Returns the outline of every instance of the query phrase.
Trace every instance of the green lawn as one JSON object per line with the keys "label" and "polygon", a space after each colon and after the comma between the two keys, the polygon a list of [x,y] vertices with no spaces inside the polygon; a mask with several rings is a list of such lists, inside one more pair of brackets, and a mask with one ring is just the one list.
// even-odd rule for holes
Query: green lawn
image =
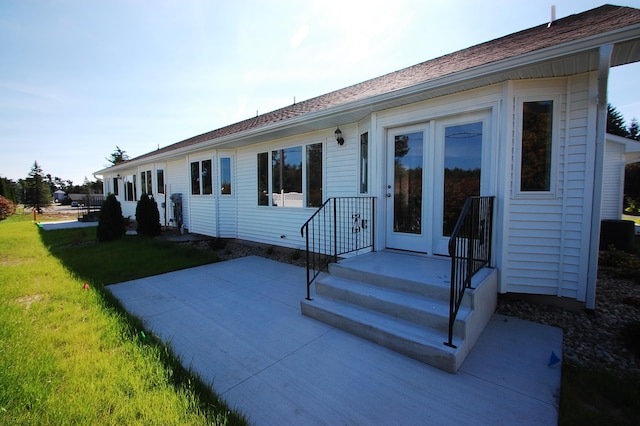
{"label": "green lawn", "polygon": [[[43,232],[25,216],[16,215],[0,223],[0,424],[219,424],[246,424],[243,416],[229,410],[204,383],[184,369],[168,349],[143,330],[137,320],[128,316],[102,285],[215,261],[211,254],[150,239],[134,238],[103,244],[95,244],[95,228]],[[90,288],[83,289],[85,281]]]}

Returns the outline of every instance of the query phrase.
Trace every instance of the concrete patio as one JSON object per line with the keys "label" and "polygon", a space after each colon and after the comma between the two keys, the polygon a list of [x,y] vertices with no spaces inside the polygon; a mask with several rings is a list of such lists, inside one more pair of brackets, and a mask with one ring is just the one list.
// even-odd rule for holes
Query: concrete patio
{"label": "concrete patio", "polygon": [[450,374],[301,315],[300,302],[305,293],[305,269],[258,257],[247,257],[108,286],[129,312],[142,319],[149,331],[168,342],[187,366],[194,370],[231,405],[246,415],[252,424],[422,424],[549,425],[557,423],[561,371],[559,365],[548,366],[551,351],[561,357],[562,333],[560,329],[495,314],[457,374]]}

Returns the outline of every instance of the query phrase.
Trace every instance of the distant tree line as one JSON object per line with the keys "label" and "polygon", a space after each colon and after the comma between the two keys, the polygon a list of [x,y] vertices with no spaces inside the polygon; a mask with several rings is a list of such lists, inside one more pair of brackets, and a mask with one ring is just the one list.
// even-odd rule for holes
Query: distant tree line
{"label": "distant tree line", "polygon": [[59,190],[63,191],[67,197],[62,199],[62,203],[72,203],[67,194],[97,194],[102,193],[102,179],[97,179],[94,181],[89,181],[86,177],[83,185],[76,185],[70,180],[66,180],[50,174],[45,174],[36,160],[27,176],[23,179],[19,179],[16,181],[6,178],[0,176],[0,196],[14,204],[23,204],[28,208],[32,208],[38,211],[50,206],[53,202],[53,193]]}

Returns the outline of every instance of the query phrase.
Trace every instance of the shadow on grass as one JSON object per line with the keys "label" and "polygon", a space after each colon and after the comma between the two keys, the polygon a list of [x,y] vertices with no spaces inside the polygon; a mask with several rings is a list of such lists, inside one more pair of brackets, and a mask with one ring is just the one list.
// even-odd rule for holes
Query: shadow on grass
{"label": "shadow on grass", "polygon": [[145,334],[142,320],[126,311],[118,299],[107,289],[108,285],[215,262],[217,258],[213,252],[201,250],[192,246],[168,242],[162,239],[139,237],[125,237],[116,241],[104,243],[97,243],[95,227],[47,231],[39,229],[41,239],[47,250],[63,264],[66,269],[81,280],[86,282],[100,294],[105,309],[115,312],[123,319],[127,332],[123,339],[132,339],[146,345],[152,345],[156,347],[171,380],[176,389],[186,389],[196,395],[200,403],[200,408],[215,425],[223,421],[219,413],[225,413],[229,424],[247,425],[246,418],[239,412],[231,410],[228,406],[198,374],[184,367],[180,359],[169,346],[150,334]]}

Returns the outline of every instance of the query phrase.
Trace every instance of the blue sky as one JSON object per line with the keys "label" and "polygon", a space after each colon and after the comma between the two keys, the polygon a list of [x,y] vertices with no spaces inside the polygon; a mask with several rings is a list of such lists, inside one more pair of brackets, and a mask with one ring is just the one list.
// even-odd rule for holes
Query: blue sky
{"label": "blue sky", "polygon": [[[25,178],[35,160],[46,173],[81,184],[86,177],[93,181],[92,173],[108,165],[107,159],[117,145],[133,157],[190,137],[263,113],[300,101],[548,21],[552,3],[559,18],[603,5],[606,1],[576,0],[537,1],[491,0],[435,1],[431,0],[357,1],[344,0],[206,1],[188,0],[172,1],[0,0],[0,176],[14,179]],[[611,70],[610,101],[628,120],[640,116],[640,66],[636,64]],[[616,2],[616,4],[640,7],[640,0]]]}

